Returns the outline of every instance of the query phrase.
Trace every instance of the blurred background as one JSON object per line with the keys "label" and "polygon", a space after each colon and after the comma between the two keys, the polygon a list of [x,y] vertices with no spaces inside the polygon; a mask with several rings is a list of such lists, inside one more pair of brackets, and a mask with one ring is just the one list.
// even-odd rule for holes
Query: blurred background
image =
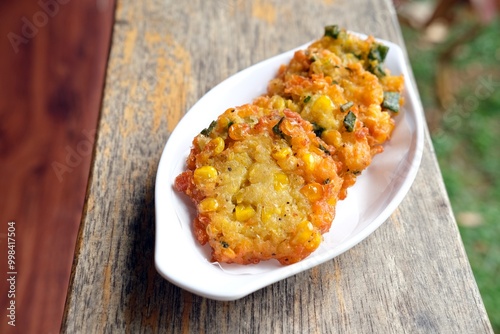
{"label": "blurred background", "polygon": [[500,0],[444,0],[440,1],[422,0],[395,3],[410,60],[422,100],[429,129],[459,229],[480,291],[495,332],[500,334],[500,150],[498,146],[500,137]]}
{"label": "blurred background", "polygon": [[[60,325],[82,211],[99,113],[115,5],[115,0],[46,0],[42,1],[0,1],[0,254],[7,254],[7,222],[16,221],[16,255],[18,316],[15,330],[0,321],[0,333],[58,333]],[[430,132],[456,218],[471,265],[495,332],[500,333],[500,192],[500,151],[496,146],[500,139],[500,0],[432,0],[412,1],[394,0],[411,63],[422,99]],[[7,283],[0,279],[0,318],[5,319]],[[0,261],[0,271],[7,272],[6,261]]]}

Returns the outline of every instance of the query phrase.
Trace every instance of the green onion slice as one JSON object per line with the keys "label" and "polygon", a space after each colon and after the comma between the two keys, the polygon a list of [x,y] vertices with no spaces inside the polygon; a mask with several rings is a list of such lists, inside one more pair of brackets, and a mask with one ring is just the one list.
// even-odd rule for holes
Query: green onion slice
{"label": "green onion slice", "polygon": [[374,44],[369,53],[368,56],[369,59],[378,61],[380,63],[384,62],[385,59],[389,50],[389,47],[381,44]]}
{"label": "green onion slice", "polygon": [[280,126],[285,117],[282,117],[276,125],[274,125],[272,129],[275,134],[283,138],[284,138],[284,133],[281,131]]}
{"label": "green onion slice", "polygon": [[400,106],[399,102],[400,100],[400,94],[397,92],[384,92],[384,99],[382,103],[382,107],[386,109],[388,109],[394,112],[399,112]]}
{"label": "green onion slice", "polygon": [[313,122],[312,124],[313,126],[313,131],[316,135],[317,137],[321,137],[322,133],[326,129],[320,126],[316,123]]}
{"label": "green onion slice", "polygon": [[345,117],[343,123],[345,127],[348,132],[353,132],[355,125],[356,119],[356,115],[351,111],[349,111],[347,115]]}
{"label": "green onion slice", "polygon": [[217,122],[216,121],[212,121],[208,128],[203,129],[201,132],[201,134],[208,137],[213,130],[217,124]]}
{"label": "green onion slice", "polygon": [[330,25],[325,27],[325,31],[324,36],[327,36],[337,39],[340,33],[340,27],[339,29],[338,25]]}
{"label": "green onion slice", "polygon": [[341,111],[344,112],[348,111],[354,104],[352,101],[346,103],[341,105],[340,108]]}

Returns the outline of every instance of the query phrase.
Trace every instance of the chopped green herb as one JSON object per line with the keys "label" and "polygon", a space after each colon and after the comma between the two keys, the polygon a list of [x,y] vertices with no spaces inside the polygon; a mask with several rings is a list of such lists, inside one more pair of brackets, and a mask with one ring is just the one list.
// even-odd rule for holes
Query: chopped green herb
{"label": "chopped green herb", "polygon": [[390,110],[394,112],[399,112],[400,105],[399,102],[400,98],[400,94],[397,92],[384,92],[384,99],[382,103],[382,107]]}
{"label": "chopped green herb", "polygon": [[227,242],[223,241],[221,241],[221,244],[223,248],[228,248],[229,246],[229,244]]}
{"label": "chopped green herb", "polygon": [[346,103],[341,105],[340,108],[341,111],[344,112],[348,111],[354,104],[352,101],[350,101]]}
{"label": "chopped green herb", "polygon": [[382,77],[386,75],[385,71],[383,69],[382,65],[389,51],[389,47],[381,44],[374,44],[370,50],[368,57],[368,64],[367,69],[372,73],[379,77]]}
{"label": "chopped green herb", "polygon": [[340,83],[338,81],[334,80],[333,79],[332,84],[334,84],[338,85]]}
{"label": "chopped green herb", "polygon": [[311,96],[306,96],[308,97],[304,98],[303,102],[306,103],[307,103],[311,100]]}
{"label": "chopped green herb", "polygon": [[280,128],[280,126],[282,122],[284,119],[284,117],[282,117],[279,121],[272,129],[275,134],[281,136],[283,138],[285,138],[283,133]]}
{"label": "chopped green herb", "polygon": [[348,132],[352,132],[354,130],[356,119],[356,115],[351,111],[349,111],[347,115],[345,117],[343,123],[345,127]]}
{"label": "chopped green herb", "polygon": [[330,179],[328,178],[324,180],[323,184],[327,185],[328,184],[330,183]]}
{"label": "chopped green herb", "polygon": [[321,137],[322,133],[326,129],[320,126],[316,123],[312,122],[314,123],[310,123],[313,125],[313,131],[316,135],[317,137]]}
{"label": "chopped green herb", "polygon": [[324,36],[327,36],[337,39],[340,33],[340,27],[339,29],[338,25],[330,25],[325,27],[325,31]]}
{"label": "chopped green herb", "polygon": [[229,131],[229,128],[235,123],[233,121],[229,121],[228,124],[227,128]]}
{"label": "chopped green herb", "polygon": [[358,59],[359,60],[361,60],[363,58],[361,54],[358,54],[352,53],[354,57]]}
{"label": "chopped green herb", "polygon": [[329,150],[322,145],[320,143],[319,148],[320,149],[324,152],[329,155],[331,154]]}
{"label": "chopped green herb", "polygon": [[375,64],[374,65],[372,61],[367,67],[367,70],[374,74],[375,75],[380,78],[385,76],[386,74],[381,64],[375,62]]}
{"label": "chopped green herb", "polygon": [[201,132],[201,134],[205,136],[209,136],[210,134],[213,130],[217,124],[217,122],[216,121],[212,121],[208,128],[203,129]]}
{"label": "chopped green herb", "polygon": [[374,44],[369,53],[368,56],[369,59],[378,61],[380,63],[384,62],[385,59],[390,48],[386,46],[381,44]]}

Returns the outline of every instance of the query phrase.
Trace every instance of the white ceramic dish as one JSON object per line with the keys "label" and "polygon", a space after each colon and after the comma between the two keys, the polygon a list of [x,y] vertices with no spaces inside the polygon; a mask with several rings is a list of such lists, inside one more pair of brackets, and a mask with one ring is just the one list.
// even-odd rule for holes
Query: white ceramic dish
{"label": "white ceramic dish", "polygon": [[295,50],[306,48],[303,46],[259,63],[232,76],[215,87],[199,100],[186,114],[170,136],[162,154],[157,173],[155,193],[156,222],[155,263],[157,271],[170,282],[200,296],[218,300],[236,300],[273,283],[325,262],[346,251],[367,237],[389,217],[403,199],[413,182],[420,164],[423,148],[423,111],[415,89],[411,84],[404,56],[399,46],[384,40],[379,41],[390,47],[385,64],[393,74],[403,74],[406,79],[404,96],[405,104],[396,119],[397,124],[391,140],[385,145],[385,151],[375,157],[368,169],[358,178],[357,182],[349,191],[347,198],[338,204],[337,214],[330,231],[324,235],[324,241],[316,251],[301,262],[284,267],[276,261],[268,261],[248,266],[211,263],[209,246],[202,247],[196,242],[191,229],[191,222],[195,215],[195,205],[173,189],[174,178],[183,171],[193,138],[197,134],[226,109],[249,102],[266,91],[267,83],[275,76],[280,65],[288,63]]}

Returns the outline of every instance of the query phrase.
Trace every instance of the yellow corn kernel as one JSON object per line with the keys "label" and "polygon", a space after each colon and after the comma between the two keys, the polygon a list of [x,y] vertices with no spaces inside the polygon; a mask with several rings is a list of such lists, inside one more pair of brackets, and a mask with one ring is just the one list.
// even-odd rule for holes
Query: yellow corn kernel
{"label": "yellow corn kernel", "polygon": [[334,106],[332,100],[326,95],[321,95],[320,97],[315,100],[311,108],[312,113],[316,114],[317,113],[325,113],[330,112],[333,110]]}
{"label": "yellow corn kernel", "polygon": [[281,160],[285,159],[292,154],[292,151],[290,147],[284,147],[277,151],[273,153],[272,152],[272,157],[277,160]]}
{"label": "yellow corn kernel", "polygon": [[213,146],[213,150],[214,154],[218,154],[222,152],[223,151],[225,147],[225,143],[223,139],[221,137],[217,137],[210,141]]}
{"label": "yellow corn kernel", "polygon": [[280,215],[282,211],[280,208],[276,207],[264,207],[262,210],[261,214],[261,218],[264,223],[265,223],[269,222],[274,215]]}
{"label": "yellow corn kernel", "polygon": [[337,203],[337,197],[331,196],[333,197],[329,197],[327,200],[328,205],[335,206]]}
{"label": "yellow corn kernel", "polygon": [[312,182],[314,183],[309,183],[304,186],[300,189],[300,191],[305,197],[309,199],[310,202],[314,202],[322,198],[323,196],[323,187],[320,183]]}
{"label": "yellow corn kernel", "polygon": [[214,182],[216,179],[218,174],[216,169],[214,167],[210,166],[204,166],[197,168],[194,172],[194,180],[195,184],[202,184],[210,182]]}
{"label": "yellow corn kernel", "polygon": [[227,127],[228,125],[231,120],[227,117],[223,116],[226,115],[230,115],[232,109],[233,111],[234,109],[235,108],[230,108],[225,111],[224,114],[220,116],[217,120],[217,128],[222,129],[228,128]]}
{"label": "yellow corn kernel", "polygon": [[297,233],[293,239],[294,243],[301,244],[303,244],[307,242],[311,237],[313,233],[313,227],[312,223],[306,220],[305,220],[298,224],[297,229]]}
{"label": "yellow corn kernel", "polygon": [[285,159],[277,160],[278,165],[285,171],[291,171],[296,170],[299,165],[299,159],[296,157],[292,155]]}
{"label": "yellow corn kernel", "polygon": [[281,97],[277,95],[276,95],[271,98],[271,106],[273,109],[282,110],[285,108],[285,100]]}
{"label": "yellow corn kernel", "polygon": [[261,218],[264,223],[266,223],[270,221],[273,215],[274,211],[272,208],[264,207],[262,210],[261,214]]}
{"label": "yellow corn kernel", "polygon": [[228,130],[228,134],[231,139],[236,140],[241,140],[247,135],[249,128],[248,124],[242,123],[238,123],[230,126]]}
{"label": "yellow corn kernel", "polygon": [[236,206],[235,211],[235,216],[237,220],[243,222],[248,220],[254,216],[256,212],[255,211],[251,206],[247,206],[240,204]]}
{"label": "yellow corn kernel", "polygon": [[289,180],[287,175],[283,173],[277,173],[275,174],[274,175],[274,188],[276,191],[280,191],[286,188],[286,187],[289,183]]}
{"label": "yellow corn kernel", "polygon": [[219,205],[218,201],[215,198],[207,197],[200,202],[198,208],[201,213],[216,211],[218,209]]}
{"label": "yellow corn kernel", "polygon": [[322,133],[322,138],[326,143],[335,147],[340,147],[342,138],[340,132],[339,132],[336,130],[327,130]]}
{"label": "yellow corn kernel", "polygon": [[311,171],[315,169],[316,163],[316,159],[314,155],[310,153],[306,153],[302,155],[301,158],[304,163],[307,170]]}
{"label": "yellow corn kernel", "polygon": [[294,112],[299,112],[300,110],[300,109],[297,104],[293,103],[293,101],[291,100],[286,100],[285,105],[286,103],[286,108],[289,109]]}
{"label": "yellow corn kernel", "polygon": [[230,248],[224,248],[220,250],[223,256],[229,259],[234,259],[236,256],[235,252]]}
{"label": "yellow corn kernel", "polygon": [[305,248],[309,250],[310,251],[315,250],[319,245],[321,243],[322,237],[320,233],[312,233],[312,234],[310,238],[305,245]]}

